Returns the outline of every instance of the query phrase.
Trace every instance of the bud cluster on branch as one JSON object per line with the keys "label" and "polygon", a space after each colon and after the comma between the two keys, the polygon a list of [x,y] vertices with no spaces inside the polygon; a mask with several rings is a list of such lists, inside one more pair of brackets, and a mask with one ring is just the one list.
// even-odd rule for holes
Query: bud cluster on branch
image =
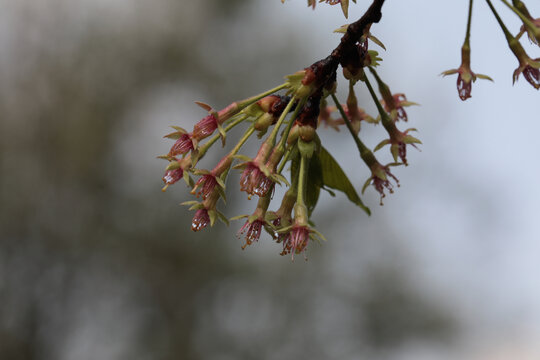
{"label": "bud cluster on branch", "polygon": [[[335,191],[343,192],[349,200],[369,214],[370,210],[362,202],[355,187],[318,136],[320,125],[338,130],[344,126],[358,148],[359,156],[370,173],[362,189],[362,194],[371,185],[380,195],[381,203],[387,192],[392,193],[400,181],[390,172],[393,166],[408,165],[407,150],[409,145],[415,147],[422,142],[410,134],[415,128],[400,130],[401,124],[408,121],[406,107],[413,105],[403,93],[393,93],[376,70],[382,60],[372,46],[385,47],[370,31],[373,24],[381,21],[381,10],[385,0],[375,0],[359,20],[335,30],[343,35],[339,44],[329,56],[285,78],[285,82],[277,87],[243,100],[234,102],[219,111],[204,103],[196,103],[209,113],[195,124],[191,132],[179,127],[165,137],[175,140],[168,154],[159,157],[168,161],[163,178],[165,188],[183,179],[198,200],[184,202],[195,212],[192,222],[192,231],[198,231],[215,224],[217,218],[228,224],[230,220],[218,210],[219,199],[225,200],[227,178],[232,168],[241,171],[239,188],[250,198],[257,197],[257,205],[251,215],[241,215],[231,219],[246,219],[237,234],[245,239],[244,248],[259,240],[264,229],[282,247],[281,254],[303,254],[311,242],[325,239],[310,219],[323,189],[333,196]],[[502,28],[511,49],[518,58],[520,65],[514,74],[514,81],[521,73],[536,88],[540,87],[538,72],[540,64],[528,57],[518,39],[526,32],[533,43],[539,44],[539,21],[532,18],[522,1],[514,0],[513,5],[501,0],[524,20],[519,35],[513,37],[503,24],[490,1],[486,0]],[[458,73],[458,90],[460,98],[464,100],[470,97],[471,85],[477,78],[490,78],[484,75],[476,74],[470,69],[470,28],[473,0],[470,1],[466,38],[462,50],[462,64],[459,69],[447,71],[444,75]],[[238,126],[244,126],[244,134],[232,149],[210,170],[198,168],[198,163],[218,140],[224,145],[229,131]],[[360,138],[362,123],[381,124],[387,135],[374,149],[370,149]],[[354,87],[360,84],[366,87],[378,113],[375,117],[370,116],[359,106]],[[252,157],[240,154],[243,145],[253,134],[262,139],[258,152]],[[336,95],[337,75],[339,68],[348,84],[348,94],[344,103]],[[394,162],[383,164],[376,158],[375,152],[388,145]],[[278,206],[271,209],[275,186],[284,186],[286,190]],[[340,4],[347,17],[349,1],[328,1],[320,0],[332,5]],[[315,8],[316,0],[308,0],[308,5]]]}

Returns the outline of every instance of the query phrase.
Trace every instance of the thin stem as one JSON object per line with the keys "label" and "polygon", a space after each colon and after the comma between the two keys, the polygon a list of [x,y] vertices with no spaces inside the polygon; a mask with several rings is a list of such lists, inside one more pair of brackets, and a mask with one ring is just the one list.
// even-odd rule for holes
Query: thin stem
{"label": "thin stem", "polygon": [[230,152],[229,155],[235,155],[245,143],[255,130],[254,126],[252,124],[246,131],[242,138],[240,140]]}
{"label": "thin stem", "polygon": [[[231,157],[235,155],[245,143],[253,133],[255,130],[254,125],[251,125],[246,131],[242,138],[240,140],[235,146],[229,153],[227,156]],[[223,173],[221,177],[224,180],[227,176],[230,169],[230,165]],[[232,159],[231,162],[232,164]]]}
{"label": "thin stem", "polygon": [[470,0],[469,3],[469,7],[468,18],[466,34],[465,39],[463,46],[469,45],[470,34],[470,30],[471,26],[473,4],[473,0]]}
{"label": "thin stem", "polygon": [[306,98],[303,98],[297,105],[291,117],[286,129],[283,133],[278,146],[280,150],[284,150],[287,139],[291,129],[294,123],[294,121],[304,106],[307,100]]}
{"label": "thin stem", "polygon": [[535,24],[520,11],[515,7],[510,4],[505,0],[501,0],[504,4],[512,10],[516,15],[520,17],[520,18],[524,24],[533,29],[537,28],[536,27]]}
{"label": "thin stem", "polygon": [[282,159],[277,171],[278,174],[281,174],[285,165],[289,159],[292,152],[292,147],[289,147],[286,152]]}
{"label": "thin stem", "polygon": [[386,130],[390,133],[393,131],[393,125],[394,125],[392,121],[388,116],[388,115],[380,103],[373,89],[367,76],[364,76],[364,81],[369,91],[381,117],[381,121]]}
{"label": "thin stem", "polygon": [[305,205],[304,201],[305,195],[305,190],[306,186],[305,186],[307,175],[307,169],[306,171],[307,166],[306,162],[310,161],[308,160],[310,159],[305,156],[301,156],[301,160],[300,164],[299,175],[298,174],[299,179],[297,197],[297,203],[300,204]]}
{"label": "thin stem", "polygon": [[260,94],[254,96],[242,101],[239,105],[239,109],[243,109],[248,106],[257,101],[265,97],[274,93],[287,87],[288,86],[287,82],[282,84],[272,89],[266,91]]}
{"label": "thin stem", "polygon": [[515,39],[511,34],[507,28],[498,14],[490,0],[486,0],[487,3],[493,13],[496,18],[496,19],[504,33],[508,41],[511,41]]}
{"label": "thin stem", "polygon": [[348,117],[336,96],[333,92],[331,95],[333,100],[345,123],[358,148],[361,158],[366,161],[365,157],[372,153],[370,149],[366,147],[355,132],[349,118]]}
{"label": "thin stem", "polygon": [[273,147],[275,144],[275,140],[279,131],[279,129],[291,108],[292,108],[296,99],[295,97],[292,97],[286,107],[283,111],[273,129],[272,132],[266,141]]}

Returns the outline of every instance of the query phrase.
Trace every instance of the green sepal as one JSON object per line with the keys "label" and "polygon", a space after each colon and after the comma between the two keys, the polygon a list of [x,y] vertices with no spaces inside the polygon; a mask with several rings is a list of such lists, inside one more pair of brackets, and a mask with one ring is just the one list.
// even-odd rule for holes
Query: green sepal
{"label": "green sepal", "polygon": [[225,145],[226,139],[226,132],[222,126],[218,123],[217,126],[218,132],[219,132],[222,143],[222,147],[226,146]]}
{"label": "green sepal", "polygon": [[177,169],[181,167],[181,164],[177,161],[173,161],[168,164],[168,165],[165,169],[165,171],[169,171]]}
{"label": "green sepal", "polygon": [[420,106],[420,104],[415,102],[409,101],[404,101],[400,103],[400,106],[404,107],[415,106]]}
{"label": "green sepal", "polygon": [[216,212],[218,216],[218,217],[222,222],[228,226],[230,225],[230,223],[226,216],[221,212],[217,210],[216,211]]}
{"label": "green sepal", "polygon": [[252,223],[259,218],[259,215],[257,214],[253,214],[248,217],[248,222],[251,224]]}
{"label": "green sepal", "polygon": [[212,112],[212,107],[209,105],[205,103],[197,101],[195,101],[195,105],[196,104],[205,110],[210,112],[211,110]]}
{"label": "green sepal", "polygon": [[209,216],[210,221],[210,225],[213,227],[217,218],[217,214],[216,210],[209,210],[207,211]]}
{"label": "green sepal", "polygon": [[160,159],[161,159],[169,161],[171,161],[175,158],[173,156],[167,155],[160,155],[155,158]]}
{"label": "green sepal", "polygon": [[199,201],[192,200],[190,201],[186,201],[181,203],[180,205],[184,206],[188,206],[196,204],[199,204]]}
{"label": "green sepal", "polygon": [[369,39],[382,48],[386,51],[386,47],[385,46],[378,38],[371,34],[369,34],[368,39]]}
{"label": "green sepal", "polygon": [[176,126],[170,126],[177,131],[165,135],[164,138],[174,139],[175,140],[179,139],[182,135],[186,134],[187,132],[186,130],[180,127]]}
{"label": "green sepal", "polygon": [[225,189],[225,183],[221,177],[215,177],[215,179],[218,185],[223,189]]}
{"label": "green sepal", "polygon": [[198,163],[199,159],[199,150],[196,146],[191,152],[192,167],[193,166],[194,166]]}
{"label": "green sepal", "polygon": [[227,200],[226,198],[226,194],[224,190],[225,189],[219,186],[216,188],[219,194],[223,200],[223,201],[225,204]]}
{"label": "green sepal", "polygon": [[205,175],[209,175],[210,173],[211,172],[205,169],[193,169],[192,172],[195,175],[200,176]]}
{"label": "green sepal", "polygon": [[406,135],[403,141],[406,144],[422,144],[422,142],[418,139],[410,135]]}
{"label": "green sepal", "polygon": [[270,179],[276,183],[281,184],[279,185],[284,184],[288,187],[290,187],[290,184],[287,179],[283,176],[279,174],[271,174],[270,177]]}
{"label": "green sepal", "polygon": [[284,227],[276,230],[276,232],[280,234],[283,233],[289,232],[291,229],[292,231],[293,225],[289,225],[289,226]]}
{"label": "green sepal", "polygon": [[327,240],[322,233],[321,233],[317,230],[313,228],[311,228],[310,231],[311,232],[315,233],[320,240],[327,241]]}
{"label": "green sepal", "polygon": [[348,14],[349,0],[342,0],[340,1],[342,10],[345,17],[346,18],[348,18]]}
{"label": "green sepal", "polygon": [[[244,163],[251,162],[254,160],[246,155],[236,154],[232,156],[234,157],[232,158],[237,159],[244,162]],[[245,167],[245,164],[238,164],[240,165],[244,165]],[[237,164],[235,168],[238,166]]]}
{"label": "green sepal", "polygon": [[362,189],[361,193],[364,194],[365,192],[365,191],[370,184],[372,180],[372,177],[369,177],[364,184],[362,188]]}
{"label": "green sepal", "polygon": [[187,201],[180,204],[183,205],[187,206],[191,205],[188,210],[190,211],[195,210],[204,209],[204,205],[201,203],[197,201]]}
{"label": "green sepal", "polygon": [[189,188],[193,188],[195,184],[194,180],[190,176],[188,171],[184,171],[183,176],[183,178],[186,184]]}
{"label": "green sepal", "polygon": [[455,74],[459,72],[458,69],[453,69],[445,71],[444,71],[439,75],[442,76],[447,76]]}
{"label": "green sepal", "polygon": [[339,28],[334,30],[333,32],[336,33],[346,33],[347,29],[348,28],[350,24],[346,24],[339,27]]}
{"label": "green sepal", "polygon": [[490,77],[486,75],[482,74],[476,74],[476,77],[481,79],[488,80],[494,82],[494,80]]}
{"label": "green sepal", "polygon": [[398,144],[392,144],[390,150],[393,157],[394,161],[398,161],[397,160],[399,156],[399,148]]}
{"label": "green sepal", "polygon": [[247,218],[250,216],[248,215],[237,215],[239,216],[235,216],[229,219],[231,221],[240,220],[238,219]]}
{"label": "green sepal", "polygon": [[375,152],[379,150],[383,147],[391,143],[392,142],[388,139],[384,139],[386,140],[381,141],[374,149],[373,151]]}

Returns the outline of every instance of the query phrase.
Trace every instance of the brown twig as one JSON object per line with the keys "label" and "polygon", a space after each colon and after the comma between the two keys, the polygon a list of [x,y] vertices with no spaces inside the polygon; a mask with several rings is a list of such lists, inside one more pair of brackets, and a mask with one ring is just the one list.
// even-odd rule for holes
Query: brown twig
{"label": "brown twig", "polygon": [[363,59],[358,58],[357,44],[366,31],[373,23],[378,23],[382,16],[381,10],[385,0],[374,0],[372,4],[360,19],[349,25],[346,32],[342,37],[339,44],[332,52],[329,56],[312,64],[310,67],[306,68],[306,74],[303,80],[304,85],[314,84],[316,89],[320,89],[327,86],[332,86],[335,80],[337,68],[340,63],[344,68],[352,62],[358,63],[362,63]]}

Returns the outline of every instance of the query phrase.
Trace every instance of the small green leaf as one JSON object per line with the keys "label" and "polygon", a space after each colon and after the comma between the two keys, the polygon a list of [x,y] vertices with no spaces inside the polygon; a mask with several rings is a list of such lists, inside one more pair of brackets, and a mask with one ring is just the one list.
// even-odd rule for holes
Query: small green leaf
{"label": "small green leaf", "polygon": [[189,174],[189,172],[188,171],[184,171],[183,176],[183,178],[186,183],[188,187],[193,188],[193,187],[195,184],[195,183]]}
{"label": "small green leaf", "polygon": [[378,38],[371,34],[369,34],[368,38],[376,44],[382,48],[386,51],[386,47],[384,45]]}
{"label": "small green leaf", "polygon": [[482,74],[476,74],[476,78],[477,77],[481,79],[488,80],[494,82],[494,80],[490,77],[486,75]]}
{"label": "small green leaf", "polygon": [[228,226],[230,225],[229,221],[225,215],[221,212],[217,210],[216,211],[219,219]]}
{"label": "small green leaf", "polygon": [[368,215],[371,215],[370,209],[364,205],[351,182],[336,161],[324,147],[321,147],[319,154],[319,159],[321,165],[323,184],[328,187],[343,192],[348,198],[352,202],[363,209]]}
{"label": "small green leaf", "polygon": [[451,69],[453,70],[448,70],[441,73],[440,76],[445,76],[452,75],[458,73],[458,69]]}
{"label": "small green leaf", "polygon": [[239,220],[240,219],[249,217],[249,215],[237,215],[239,216],[235,216],[229,219],[231,221]]}
{"label": "small green leaf", "polygon": [[253,159],[245,155],[239,154],[237,154],[232,157],[235,159],[237,159],[243,162],[249,162],[253,161]]}
{"label": "small green leaf", "polygon": [[305,203],[308,210],[309,217],[315,208],[319,198],[321,189],[324,185],[320,159],[316,153],[311,159],[309,163],[309,167],[307,177],[306,192]]}
{"label": "small green leaf", "polygon": [[348,18],[348,14],[349,0],[342,0],[340,1],[342,10],[345,17],[346,18]]}
{"label": "small green leaf", "polygon": [[350,24],[347,24],[343,25],[339,28],[334,30],[333,32],[336,33],[346,33],[347,29],[349,25]]}
{"label": "small green leaf", "polygon": [[169,171],[177,169],[181,167],[181,165],[180,163],[176,161],[171,161],[165,169],[167,171]]}
{"label": "small green leaf", "polygon": [[391,143],[389,139],[384,139],[386,140],[381,141],[374,149],[373,151],[375,152],[379,150],[386,145],[387,145]]}
{"label": "small green leaf", "polygon": [[196,104],[202,108],[207,111],[211,111],[212,109],[213,108],[209,105],[205,103],[197,101],[195,101],[195,105]]}
{"label": "small green leaf", "polygon": [[217,218],[217,211],[215,210],[208,210],[208,214],[210,219],[210,225],[213,227]]}

